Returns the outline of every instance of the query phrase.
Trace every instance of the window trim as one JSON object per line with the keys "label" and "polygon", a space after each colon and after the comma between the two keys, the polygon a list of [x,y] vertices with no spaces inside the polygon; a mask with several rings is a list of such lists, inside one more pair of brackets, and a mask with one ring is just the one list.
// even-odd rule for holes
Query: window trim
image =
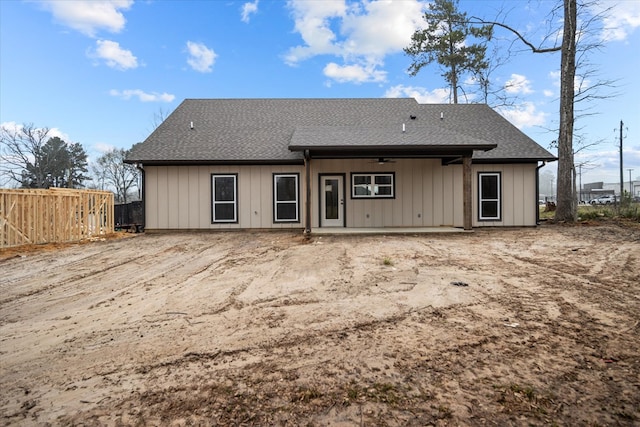
{"label": "window trim", "polygon": [[[395,172],[352,172],[350,182],[351,180],[351,199],[395,199],[396,192],[395,189],[396,185]],[[356,176],[367,176],[371,177],[371,182],[375,184],[375,178],[378,176],[387,176],[391,177],[391,182],[390,186],[391,190],[391,195],[378,195],[374,194],[364,195],[359,195],[355,194],[355,183],[354,181]]]}
{"label": "window trim", "polygon": [[[273,200],[273,223],[300,223],[300,173],[273,173],[272,176],[273,192],[272,190]],[[283,202],[279,202],[277,199],[277,177],[293,177],[295,180],[295,211],[296,215],[295,219],[278,219],[277,214],[278,203],[292,203],[291,201]]]}
{"label": "window trim", "polygon": [[[211,174],[211,224],[234,223],[238,223],[238,173],[217,173],[215,174]],[[233,202],[234,212],[234,219],[216,219],[215,214],[215,208],[216,204],[231,204],[231,202],[227,201],[216,202],[215,197],[215,178],[229,178],[231,177],[234,181],[234,198]]]}
{"label": "window trim", "polygon": [[[478,172],[478,221],[502,221],[502,185],[501,172],[486,172]],[[482,178],[485,176],[493,176],[497,177],[497,198],[483,198],[482,191]],[[497,202],[497,216],[493,217],[483,216],[483,201],[493,201]]]}

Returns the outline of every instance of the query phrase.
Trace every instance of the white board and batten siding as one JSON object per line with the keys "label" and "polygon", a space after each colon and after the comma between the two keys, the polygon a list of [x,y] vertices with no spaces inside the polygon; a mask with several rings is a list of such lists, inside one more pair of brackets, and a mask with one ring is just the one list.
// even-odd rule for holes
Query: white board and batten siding
{"label": "white board and batten siding", "polygon": [[[317,186],[318,174],[344,173],[345,179],[345,206],[347,227],[362,228],[463,226],[462,195],[462,165],[442,166],[440,159],[398,159],[393,162],[379,164],[375,159],[342,159],[340,160],[312,160],[312,183]],[[351,173],[395,173],[395,198],[351,199]],[[319,217],[315,210],[312,219],[312,227],[318,227]],[[317,199],[317,190],[312,189],[312,196]]]}
{"label": "white board and batten siding", "polygon": [[[145,166],[145,229],[150,230],[232,229],[303,228],[303,206],[305,194],[303,190],[304,166]],[[300,197],[299,223],[274,223],[273,218],[273,173],[299,173]],[[237,174],[237,223],[212,223],[212,174]]]}
{"label": "white board and batten siding", "polygon": [[[536,214],[538,210],[538,197],[536,191],[536,164],[517,164],[473,165],[472,187],[473,197],[473,227],[494,226],[535,226],[537,221]],[[501,176],[501,221],[478,221],[478,172],[499,172]]]}
{"label": "white board and batten siding", "polygon": [[[232,229],[304,228],[305,204],[305,167],[301,166],[145,166],[145,210],[147,230]],[[393,163],[378,164],[374,159],[338,159],[326,160],[314,159],[311,163],[311,228],[319,228],[318,196],[319,175],[324,174],[343,174],[345,181],[345,206],[347,227],[369,228],[463,226],[463,182],[461,165],[444,166],[439,159],[398,159]],[[535,184],[536,164],[512,164],[474,165],[472,171],[473,227],[494,226],[536,226],[537,197]],[[211,174],[238,174],[238,223],[212,223]],[[276,223],[273,219],[273,173],[299,173],[299,223]],[[395,199],[351,199],[351,173],[384,173],[395,173]],[[499,172],[501,176],[501,221],[478,221],[478,172]]]}

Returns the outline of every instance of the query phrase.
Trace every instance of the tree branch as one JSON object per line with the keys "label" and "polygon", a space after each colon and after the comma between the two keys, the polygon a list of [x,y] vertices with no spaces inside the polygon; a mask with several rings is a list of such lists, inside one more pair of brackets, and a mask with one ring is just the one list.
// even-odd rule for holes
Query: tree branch
{"label": "tree branch", "polygon": [[513,28],[505,24],[498,22],[490,21],[486,21],[480,18],[473,16],[469,22],[469,23],[473,24],[477,24],[497,26],[507,30],[511,32],[517,36],[523,43],[531,49],[533,53],[542,53],[557,52],[561,51],[561,46],[557,46],[549,48],[540,48],[535,46],[530,42],[521,34]]}

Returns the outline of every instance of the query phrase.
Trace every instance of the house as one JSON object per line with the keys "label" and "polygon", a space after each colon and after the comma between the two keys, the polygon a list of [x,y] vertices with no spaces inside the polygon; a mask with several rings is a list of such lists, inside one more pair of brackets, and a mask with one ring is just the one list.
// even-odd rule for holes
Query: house
{"label": "house", "polygon": [[143,142],[133,147],[126,160],[144,170],[143,189],[146,230],[201,229],[257,229],[290,228],[311,231],[320,227],[380,228],[387,227],[455,227],[467,229],[488,226],[536,226],[538,210],[538,171],[543,164],[557,159],[485,104],[420,104],[414,99],[375,99],[187,99]]}

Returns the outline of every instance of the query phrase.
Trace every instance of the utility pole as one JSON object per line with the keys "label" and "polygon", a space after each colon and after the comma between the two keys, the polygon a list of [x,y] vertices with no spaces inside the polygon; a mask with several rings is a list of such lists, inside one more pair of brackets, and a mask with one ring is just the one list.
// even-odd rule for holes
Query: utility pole
{"label": "utility pole", "polygon": [[578,202],[579,204],[583,202],[582,191],[583,191],[582,182],[582,164],[581,162],[578,166],[579,170],[579,195]]}
{"label": "utility pole", "polygon": [[623,193],[623,122],[621,119],[620,124],[619,134],[620,142],[620,200],[622,199]]}

